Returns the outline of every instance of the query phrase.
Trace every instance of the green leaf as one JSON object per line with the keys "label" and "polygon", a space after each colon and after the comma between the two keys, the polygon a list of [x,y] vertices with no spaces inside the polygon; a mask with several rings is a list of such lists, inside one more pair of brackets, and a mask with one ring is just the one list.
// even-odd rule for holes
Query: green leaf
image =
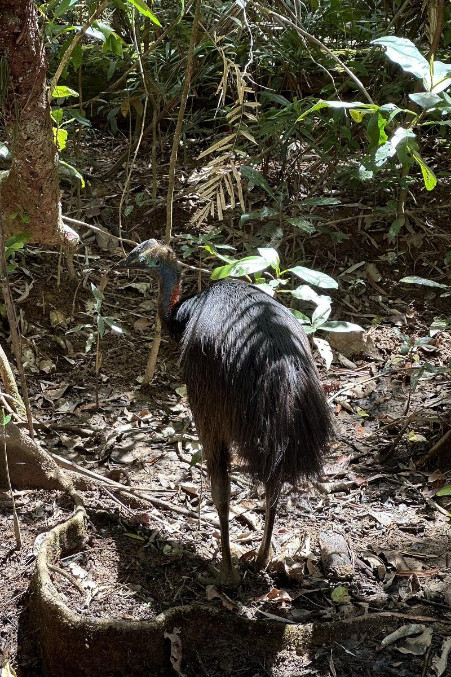
{"label": "green leaf", "polygon": [[72,96],[77,97],[79,96],[78,92],[66,86],[58,86],[53,89],[53,90],[51,94],[52,98],[64,98]]}
{"label": "green leaf", "polygon": [[64,14],[66,13],[68,9],[74,6],[79,3],[77,2],[80,0],[61,0],[57,5],[53,15],[55,19],[59,18]]}
{"label": "green leaf", "polygon": [[317,328],[329,332],[343,333],[352,332],[363,332],[364,330],[361,326],[351,323],[343,321],[328,321]]}
{"label": "green leaf", "polygon": [[319,302],[312,315],[312,323],[315,328],[319,328],[324,325],[331,312],[331,302],[330,297],[326,296],[319,296]]}
{"label": "green leaf", "polygon": [[316,230],[315,226],[313,226],[309,220],[301,216],[297,217],[287,218],[286,221],[291,225],[309,234],[313,234]]}
{"label": "green leaf", "polygon": [[324,361],[328,370],[332,364],[333,356],[333,352],[330,345],[326,340],[315,337],[314,336],[313,341],[317,348],[320,355]]}
{"label": "green leaf", "polygon": [[277,251],[273,248],[257,248],[260,255],[267,264],[278,270],[280,265],[280,259]]}
{"label": "green leaf", "polygon": [[309,286],[307,285],[301,285],[293,290],[289,290],[289,293],[295,298],[305,301],[313,302],[317,305],[319,301],[320,295]]}
{"label": "green leaf", "polygon": [[[290,312],[299,320],[302,325],[311,325],[311,323],[310,318],[303,313],[295,309],[291,308],[290,307]],[[312,329],[314,332],[313,328]]]}
{"label": "green leaf", "polygon": [[263,208],[246,213],[241,215],[240,220],[240,225],[250,220],[259,220],[275,218],[279,217],[279,210],[273,209],[267,207],[263,207]]}
{"label": "green leaf", "polygon": [[310,284],[322,288],[338,288],[338,283],[334,279],[327,275],[318,271],[313,270],[302,266],[296,266],[287,270],[293,273],[297,276]]}
{"label": "green leaf", "polygon": [[68,136],[67,130],[60,128],[53,128],[54,138],[58,151],[64,150],[65,149]]}
{"label": "green leaf", "polygon": [[416,104],[425,110],[431,109],[435,107],[442,102],[442,98],[435,94],[428,92],[422,92],[416,93],[409,94],[409,98]]}
{"label": "green leaf", "polygon": [[437,491],[435,495],[438,496],[446,496],[451,495],[451,485],[446,485],[448,486],[443,487]]}
{"label": "green leaf", "polygon": [[71,118],[80,124],[89,127],[91,127],[91,122],[77,109],[70,109],[70,112]]}
{"label": "green leaf", "polygon": [[401,279],[400,282],[411,284],[416,284],[431,287],[436,287],[446,289],[448,288],[448,286],[434,281],[417,276],[408,276]]}
{"label": "green leaf", "polygon": [[439,61],[434,61],[432,65],[432,76],[429,81],[425,83],[425,89],[435,94],[442,92],[451,85],[451,64],[444,63]]}
{"label": "green leaf", "polygon": [[102,292],[91,282],[91,288],[94,298],[98,301],[102,302],[104,297],[103,296]]}
{"label": "green leaf", "polygon": [[83,60],[83,47],[81,43],[77,43],[70,56],[70,61],[72,64],[75,70],[77,71],[81,65]]}
{"label": "green leaf", "polygon": [[259,272],[265,269],[268,265],[267,261],[263,257],[259,256],[251,256],[242,259],[233,264],[233,268],[230,276],[236,277],[240,277],[244,275],[250,275],[254,273]]}
{"label": "green leaf", "polygon": [[391,225],[388,233],[389,241],[393,241],[394,240],[405,223],[405,217],[406,216],[402,215],[401,216],[394,220]]}
{"label": "green leaf", "polygon": [[113,332],[122,334],[125,333],[124,329],[120,326],[115,318],[111,317],[103,317],[104,321],[106,325],[110,327],[110,328]]}
{"label": "green leaf", "polygon": [[68,172],[69,174],[73,176],[80,181],[80,184],[83,189],[85,187],[85,183],[84,179],[82,175],[76,168],[64,161],[60,159],[59,160],[59,164],[65,168]]}
{"label": "green leaf", "polygon": [[103,337],[105,332],[105,323],[104,319],[102,315],[98,314],[97,317],[97,327],[100,337]]}
{"label": "green leaf", "polygon": [[5,250],[9,255],[14,252],[23,249],[26,242],[30,239],[31,235],[30,233],[19,233],[8,238],[5,242]]}
{"label": "green leaf", "polygon": [[332,206],[341,204],[341,200],[337,198],[325,197],[320,197],[318,198],[309,198],[302,200],[301,204],[304,206],[314,206],[312,207],[321,206]]}
{"label": "green leaf", "polygon": [[157,26],[161,27],[161,24],[157,18],[144,0],[126,0],[131,4],[143,15],[147,17]]}
{"label": "green leaf", "polygon": [[258,186],[262,188],[275,200],[275,196],[271,188],[261,172],[252,167],[245,165],[240,166],[240,172],[243,177],[247,179],[253,184]]}
{"label": "green leaf", "polygon": [[61,123],[63,119],[64,112],[62,108],[53,108],[51,112],[51,116],[53,120],[57,125],[61,124]]}
{"label": "green leaf", "polygon": [[430,69],[428,61],[424,58],[413,43],[408,38],[399,38],[395,36],[385,36],[371,41],[371,44],[385,47],[387,57],[392,61],[400,65],[403,70],[411,73],[418,78],[423,79],[429,75]]}
{"label": "green leaf", "polygon": [[194,453],[193,453],[189,464],[191,467],[195,465],[200,462],[201,462],[203,454],[202,450],[199,450]]}
{"label": "green leaf", "polygon": [[437,184],[437,179],[434,173],[426,164],[419,153],[415,150],[411,151],[413,157],[420,167],[422,173],[423,179],[425,186],[428,191],[433,190]]}
{"label": "green leaf", "polygon": [[10,414],[6,415],[4,410],[2,407],[0,415],[0,424],[3,428],[4,427],[10,422],[12,418],[12,414]]}
{"label": "green leaf", "polygon": [[376,111],[379,107],[374,104],[367,104],[359,102],[355,102],[351,103],[339,101],[331,101],[319,100],[315,105],[300,115],[297,119],[298,122],[302,120],[309,115],[323,108],[344,109],[353,109],[357,110],[361,109],[366,110],[371,110]]}
{"label": "green leaf", "polygon": [[338,586],[333,590],[331,594],[331,598],[334,603],[341,604],[346,604],[350,602],[350,598],[349,593],[347,588],[343,586]]}

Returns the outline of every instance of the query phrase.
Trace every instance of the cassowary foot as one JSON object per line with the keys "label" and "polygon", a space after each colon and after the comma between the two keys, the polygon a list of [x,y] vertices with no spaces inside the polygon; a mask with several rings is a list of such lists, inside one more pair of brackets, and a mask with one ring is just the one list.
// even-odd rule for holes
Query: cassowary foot
{"label": "cassowary foot", "polygon": [[215,585],[227,587],[237,587],[241,581],[240,573],[234,568],[225,570],[221,568],[220,570],[210,564],[208,567],[208,572],[207,576],[203,578],[202,583],[208,585]]}
{"label": "cassowary foot", "polygon": [[218,575],[216,582],[218,585],[228,587],[238,587],[241,581],[241,577],[239,573],[236,569],[232,567],[231,569],[227,569],[221,568]]}
{"label": "cassowary foot", "polygon": [[266,570],[271,560],[273,553],[273,548],[264,548],[260,547],[259,551],[258,551],[255,563],[256,568],[260,570]]}

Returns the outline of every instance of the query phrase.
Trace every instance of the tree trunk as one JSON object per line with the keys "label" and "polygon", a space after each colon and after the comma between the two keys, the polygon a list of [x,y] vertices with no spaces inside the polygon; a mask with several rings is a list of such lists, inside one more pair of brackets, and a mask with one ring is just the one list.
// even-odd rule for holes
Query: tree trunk
{"label": "tree trunk", "polygon": [[32,241],[44,244],[59,244],[63,238],[63,229],[61,215],[57,149],[54,142],[48,94],[46,88],[46,75],[47,59],[40,37],[36,10],[32,0],[0,0],[0,73],[3,116],[9,147],[13,158],[10,172],[2,184],[3,208],[3,224],[5,235],[28,232],[32,235]]}

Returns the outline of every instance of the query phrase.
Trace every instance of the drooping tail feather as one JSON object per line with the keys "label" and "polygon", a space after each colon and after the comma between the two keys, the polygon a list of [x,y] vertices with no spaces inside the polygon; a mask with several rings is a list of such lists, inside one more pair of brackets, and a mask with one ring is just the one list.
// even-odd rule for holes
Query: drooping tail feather
{"label": "drooping tail feather", "polygon": [[217,283],[195,297],[182,301],[173,320],[185,327],[182,339],[182,361],[189,398],[200,439],[208,453],[212,453],[219,444],[225,444],[234,449],[252,475],[263,482],[273,479],[294,484],[302,477],[314,476],[320,473],[323,454],[329,442],[332,428],[330,412],[311,355],[307,338],[299,323],[287,309],[260,290],[240,281],[226,280]]}

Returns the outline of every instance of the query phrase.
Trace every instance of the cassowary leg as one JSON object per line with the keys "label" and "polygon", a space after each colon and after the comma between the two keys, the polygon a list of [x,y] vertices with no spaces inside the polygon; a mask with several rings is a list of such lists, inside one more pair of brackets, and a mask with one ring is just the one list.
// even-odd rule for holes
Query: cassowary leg
{"label": "cassowary leg", "polygon": [[263,537],[257,556],[256,563],[258,567],[262,569],[266,568],[270,560],[271,541],[273,528],[275,519],[280,490],[280,483],[276,481],[277,482],[266,482],[266,491],[265,504],[266,502],[264,533]]}
{"label": "cassowary leg", "polygon": [[224,447],[214,463],[208,463],[209,454],[206,454],[211,480],[211,486],[212,498],[218,513],[220,525],[222,558],[222,563],[218,582],[223,585],[227,585],[231,586],[239,584],[240,578],[239,574],[233,566],[231,557],[229,533],[229,515],[230,493],[229,464],[228,450]]}

